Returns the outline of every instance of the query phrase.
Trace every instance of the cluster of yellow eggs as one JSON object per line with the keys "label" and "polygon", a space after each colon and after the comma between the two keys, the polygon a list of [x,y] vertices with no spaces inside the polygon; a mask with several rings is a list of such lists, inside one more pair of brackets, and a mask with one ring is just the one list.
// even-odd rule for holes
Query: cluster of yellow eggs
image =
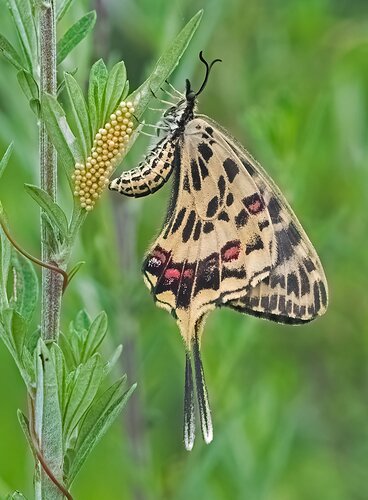
{"label": "cluster of yellow eggs", "polygon": [[102,192],[109,182],[109,178],[116,164],[121,160],[133,130],[134,124],[131,120],[134,109],[133,103],[122,101],[115,112],[110,115],[110,120],[96,133],[90,155],[86,160],[85,164],[75,163],[75,171],[72,177],[74,181],[74,196],[79,197],[81,206],[88,211],[91,211]]}

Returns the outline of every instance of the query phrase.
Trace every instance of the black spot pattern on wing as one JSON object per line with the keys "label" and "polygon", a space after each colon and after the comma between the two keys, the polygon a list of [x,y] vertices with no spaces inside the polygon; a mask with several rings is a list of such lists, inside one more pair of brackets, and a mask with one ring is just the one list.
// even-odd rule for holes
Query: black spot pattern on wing
{"label": "black spot pattern on wing", "polygon": [[289,295],[292,293],[294,293],[296,297],[299,297],[299,284],[297,276],[295,273],[289,273],[287,277],[287,294]]}
{"label": "black spot pattern on wing", "polygon": [[255,174],[255,170],[251,164],[244,159],[242,159],[242,162],[244,166],[248,173],[252,176]]}
{"label": "black spot pattern on wing", "polygon": [[230,183],[232,183],[239,172],[239,169],[237,165],[231,158],[227,158],[223,163],[224,168],[227,176]]}
{"label": "black spot pattern on wing", "polygon": [[206,221],[203,227],[204,234],[205,233],[207,234],[213,231],[214,229],[214,224],[211,222]]}
{"label": "black spot pattern on wing", "polygon": [[196,241],[200,238],[201,232],[202,224],[200,220],[198,220],[196,224],[193,236],[193,240]]}
{"label": "black spot pattern on wing", "polygon": [[209,217],[213,217],[216,213],[218,209],[219,201],[217,196],[214,196],[209,202],[207,207],[206,216]]}
{"label": "black spot pattern on wing", "polygon": [[245,226],[248,220],[249,216],[248,212],[243,208],[235,217],[235,223],[238,229]]}
{"label": "black spot pattern on wing", "polygon": [[276,266],[281,264],[285,262],[293,255],[294,251],[293,247],[291,244],[288,234],[285,229],[281,229],[275,233],[276,240],[277,256]]}
{"label": "black spot pattern on wing", "polygon": [[186,213],[186,208],[182,207],[184,208],[181,208],[178,214],[172,227],[171,233],[174,234],[180,227],[183,221],[185,213]]}
{"label": "black spot pattern on wing", "polygon": [[195,211],[193,210],[192,209],[187,219],[187,221],[184,227],[182,236],[183,240],[184,244],[185,243],[189,240],[192,233],[196,217]]}
{"label": "black spot pattern on wing", "polygon": [[183,267],[181,277],[179,288],[176,299],[176,304],[178,308],[188,308],[190,305],[192,289],[193,289],[195,273],[196,263],[188,263],[186,262]]}
{"label": "black spot pattern on wing", "polygon": [[247,244],[246,247],[245,251],[246,255],[247,255],[254,251],[263,249],[264,247],[263,241],[259,235],[255,235],[255,236],[254,240],[250,243]]}
{"label": "black spot pattern on wing", "polygon": [[183,184],[183,190],[189,192],[190,192],[190,188],[188,174],[186,173],[184,177]]}
{"label": "black spot pattern on wing", "polygon": [[301,240],[301,236],[294,223],[292,222],[290,222],[290,223],[286,231],[287,231],[288,236],[293,246],[297,246],[300,242]]}
{"label": "black spot pattern on wing", "polygon": [[270,217],[273,224],[275,224],[281,222],[282,220],[280,216],[281,209],[281,205],[275,197],[272,197],[269,202],[267,207],[269,212]]}
{"label": "black spot pattern on wing", "polygon": [[218,216],[218,220],[220,220],[224,221],[229,222],[230,219],[229,216],[226,211],[222,211]]}
{"label": "black spot pattern on wing", "polygon": [[278,274],[274,272],[270,276],[269,283],[271,288],[275,288],[278,284],[281,288],[285,289],[285,276],[281,274]]}
{"label": "black spot pattern on wing", "polygon": [[199,152],[202,156],[205,161],[208,162],[209,160],[213,155],[213,153],[212,148],[211,148],[204,142],[203,142],[198,145],[198,150]]}
{"label": "black spot pattern on wing", "polygon": [[300,265],[299,266],[298,271],[299,269],[300,284],[300,288],[301,296],[303,296],[309,293],[310,291],[310,286],[308,274],[306,272],[304,267]]}
{"label": "black spot pattern on wing", "polygon": [[267,220],[265,220],[258,223],[258,224],[260,231],[261,231],[267,227],[269,226],[269,221]]}
{"label": "black spot pattern on wing", "polygon": [[201,157],[198,157],[198,162],[202,179],[205,179],[209,174],[208,168],[207,167],[205,163]]}
{"label": "black spot pattern on wing", "polygon": [[204,259],[199,261],[196,274],[196,283],[195,288],[194,295],[197,295],[201,290],[210,289],[217,290],[220,285],[219,262],[219,253],[213,253]]}
{"label": "black spot pattern on wing", "polygon": [[264,209],[264,203],[262,199],[260,197],[258,193],[256,193],[244,198],[242,201],[245,207],[246,207],[250,214],[254,215],[260,212]]}
{"label": "black spot pattern on wing", "polygon": [[197,162],[193,159],[191,161],[191,174],[193,186],[196,191],[199,191],[201,188],[201,179],[199,173],[198,166]]}
{"label": "black spot pattern on wing", "polygon": [[226,200],[226,204],[229,208],[233,203],[234,201],[234,197],[232,193],[228,193]]}
{"label": "black spot pattern on wing", "polygon": [[305,258],[303,262],[305,266],[306,269],[309,273],[315,270],[316,268],[313,262],[310,258]]}
{"label": "black spot pattern on wing", "polygon": [[224,178],[221,174],[218,180],[218,187],[220,198],[220,202],[221,204],[224,197],[226,187],[226,183]]}
{"label": "black spot pattern on wing", "polygon": [[323,282],[321,281],[319,281],[320,293],[322,305],[325,307],[327,306],[327,294],[325,286]]}

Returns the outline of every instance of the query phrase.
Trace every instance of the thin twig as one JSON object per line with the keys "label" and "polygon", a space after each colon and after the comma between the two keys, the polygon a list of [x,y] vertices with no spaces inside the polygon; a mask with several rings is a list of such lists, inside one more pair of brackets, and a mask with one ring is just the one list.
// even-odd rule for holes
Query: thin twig
{"label": "thin twig", "polygon": [[56,265],[55,266],[49,263],[46,263],[37,258],[33,256],[21,247],[14,239],[10,234],[5,224],[0,216],[0,225],[5,234],[9,241],[16,250],[22,255],[26,258],[38,265],[58,273],[63,276],[63,293],[68,285],[69,278],[67,273],[62,269]]}

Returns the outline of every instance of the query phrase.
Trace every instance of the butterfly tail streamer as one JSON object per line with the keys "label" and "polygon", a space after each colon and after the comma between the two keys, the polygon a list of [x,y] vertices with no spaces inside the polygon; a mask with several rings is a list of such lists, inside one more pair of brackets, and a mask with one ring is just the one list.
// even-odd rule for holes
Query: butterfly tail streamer
{"label": "butterfly tail streamer", "polygon": [[198,405],[202,433],[204,441],[208,444],[213,440],[213,430],[210,406],[209,405],[208,394],[204,375],[204,371],[200,353],[199,338],[197,331],[193,341],[193,353],[195,373]]}
{"label": "butterfly tail streamer", "polygon": [[191,451],[193,447],[195,438],[195,422],[194,399],[194,392],[193,375],[190,352],[187,349],[186,356],[185,377],[184,400],[184,441],[185,447],[187,451]]}

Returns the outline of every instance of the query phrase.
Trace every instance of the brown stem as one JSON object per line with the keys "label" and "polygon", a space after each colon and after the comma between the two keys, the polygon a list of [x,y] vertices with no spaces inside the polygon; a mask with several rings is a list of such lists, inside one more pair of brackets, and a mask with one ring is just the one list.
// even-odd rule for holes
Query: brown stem
{"label": "brown stem", "polygon": [[62,269],[56,265],[50,263],[46,263],[33,256],[21,247],[14,239],[9,232],[6,226],[0,217],[0,225],[4,233],[14,248],[22,255],[31,261],[40,266],[61,274],[63,277],[63,293],[68,285],[69,278],[67,273]]}

